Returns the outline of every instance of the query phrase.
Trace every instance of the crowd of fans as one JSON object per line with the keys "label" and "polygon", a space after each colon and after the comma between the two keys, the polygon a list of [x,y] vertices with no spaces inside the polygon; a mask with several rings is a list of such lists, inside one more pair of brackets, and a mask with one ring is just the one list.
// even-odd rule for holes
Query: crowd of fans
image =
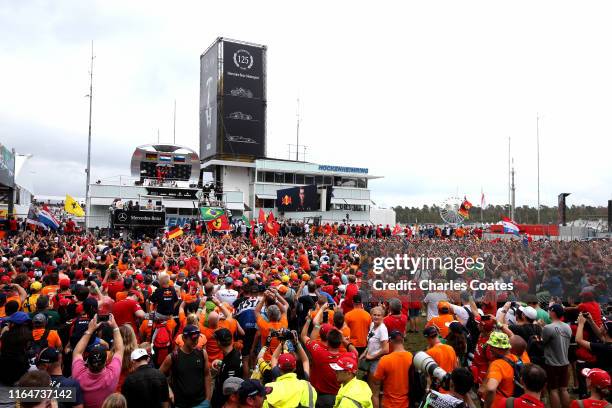
{"label": "crowd of fans", "polygon": [[[278,236],[237,231],[233,234],[205,235],[197,228],[173,240],[162,236],[125,240],[121,238],[100,239],[91,234],[18,230],[0,242],[0,407],[15,406],[14,387],[55,387],[74,391],[71,400],[18,401],[20,407],[344,407],[544,407],[609,407],[612,361],[612,320],[608,320],[609,313],[612,255],[609,242],[486,242],[469,233],[461,239],[436,239],[418,234],[396,236],[382,228],[338,228],[305,232],[304,225],[290,225]],[[371,291],[373,258],[394,255],[483,257],[483,267],[459,273],[441,268],[412,274],[391,270],[386,279],[430,280],[434,282],[484,280],[514,283],[512,291]]]}

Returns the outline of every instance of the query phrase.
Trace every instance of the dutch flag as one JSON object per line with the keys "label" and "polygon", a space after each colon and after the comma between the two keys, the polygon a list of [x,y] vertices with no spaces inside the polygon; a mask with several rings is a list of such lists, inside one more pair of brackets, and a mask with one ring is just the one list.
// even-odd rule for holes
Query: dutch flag
{"label": "dutch flag", "polygon": [[39,210],[38,215],[38,221],[48,227],[54,230],[58,229],[60,225],[59,221],[54,217],[48,209],[49,208],[45,206],[42,210]]}
{"label": "dutch flag", "polygon": [[504,231],[504,233],[508,233],[512,234],[519,235],[519,226],[513,221],[506,217],[502,217],[502,223]]}

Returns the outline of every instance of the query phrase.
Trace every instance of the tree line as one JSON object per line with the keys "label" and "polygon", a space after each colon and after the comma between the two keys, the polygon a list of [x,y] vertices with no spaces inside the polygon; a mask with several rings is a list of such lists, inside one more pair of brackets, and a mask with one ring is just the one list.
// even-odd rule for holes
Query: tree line
{"label": "tree line", "polygon": [[[400,206],[394,207],[397,222],[402,224],[427,223],[443,223],[440,214],[440,206],[434,204],[430,206],[424,204],[422,208]],[[580,219],[594,221],[600,219],[607,220],[607,207],[599,206],[571,205],[566,207],[566,218],[567,222]],[[508,217],[509,211],[509,205],[487,205],[482,212],[482,221],[486,223],[495,223],[501,220],[503,216]],[[525,205],[520,207],[515,207],[515,221],[524,224],[537,224],[537,208]],[[541,205],[540,210],[540,224],[554,224],[558,223],[558,210],[557,206],[548,207],[550,206]],[[473,206],[469,211],[469,218],[466,222],[481,222],[481,208],[478,206]]]}

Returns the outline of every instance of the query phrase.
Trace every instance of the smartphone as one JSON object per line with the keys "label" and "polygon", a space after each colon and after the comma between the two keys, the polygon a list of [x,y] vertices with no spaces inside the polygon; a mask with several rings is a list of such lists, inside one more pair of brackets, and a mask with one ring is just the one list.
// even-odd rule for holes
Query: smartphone
{"label": "smartphone", "polygon": [[98,315],[97,318],[98,323],[104,322],[108,322],[109,320],[110,315]]}

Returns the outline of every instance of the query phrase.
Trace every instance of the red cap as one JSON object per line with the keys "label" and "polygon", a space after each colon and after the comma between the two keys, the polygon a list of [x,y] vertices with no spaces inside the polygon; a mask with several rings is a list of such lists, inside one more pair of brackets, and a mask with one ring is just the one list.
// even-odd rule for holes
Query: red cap
{"label": "red cap", "polygon": [[296,359],[293,354],[289,353],[283,353],[278,359],[278,365],[280,369],[286,372],[295,370],[297,362]]}
{"label": "red cap", "polygon": [[141,274],[136,274],[135,277],[137,281],[142,282],[144,281],[144,276]]}
{"label": "red cap", "polygon": [[42,262],[38,260],[34,262],[34,267],[38,268],[42,267]]}
{"label": "red cap", "polygon": [[350,353],[345,353],[340,357],[338,359],[335,363],[331,363],[330,366],[333,370],[338,371],[346,371],[350,372],[355,373],[357,372],[358,366],[357,360],[354,354],[349,352]]}
{"label": "red cap", "polygon": [[55,261],[56,265],[60,265],[62,263],[62,259],[60,258],[56,258]]}
{"label": "red cap", "polygon": [[84,272],[82,270],[78,270],[76,271],[75,272],[75,280],[83,280],[84,276]]}
{"label": "red cap", "polygon": [[188,287],[192,288],[193,287],[197,288],[198,287],[198,283],[197,282],[192,280],[193,281],[189,281],[188,286]]}
{"label": "red cap", "polygon": [[3,284],[9,284],[11,281],[10,277],[6,275],[4,275],[0,278],[0,282]]}
{"label": "red cap", "polygon": [[315,284],[318,286],[322,286],[326,284],[326,283],[323,279],[319,278],[318,277],[315,281]]}
{"label": "red cap", "polygon": [[63,278],[59,280],[59,284],[60,288],[69,288],[70,286],[70,279],[67,278]]}
{"label": "red cap", "polygon": [[334,326],[328,323],[324,323],[320,328],[319,333],[321,337],[326,337],[329,332],[334,329]]}
{"label": "red cap", "polygon": [[594,368],[590,369],[586,368],[581,371],[582,375],[589,379],[594,386],[598,388],[609,388],[611,384],[611,378],[609,374],[605,371],[598,368]]}

